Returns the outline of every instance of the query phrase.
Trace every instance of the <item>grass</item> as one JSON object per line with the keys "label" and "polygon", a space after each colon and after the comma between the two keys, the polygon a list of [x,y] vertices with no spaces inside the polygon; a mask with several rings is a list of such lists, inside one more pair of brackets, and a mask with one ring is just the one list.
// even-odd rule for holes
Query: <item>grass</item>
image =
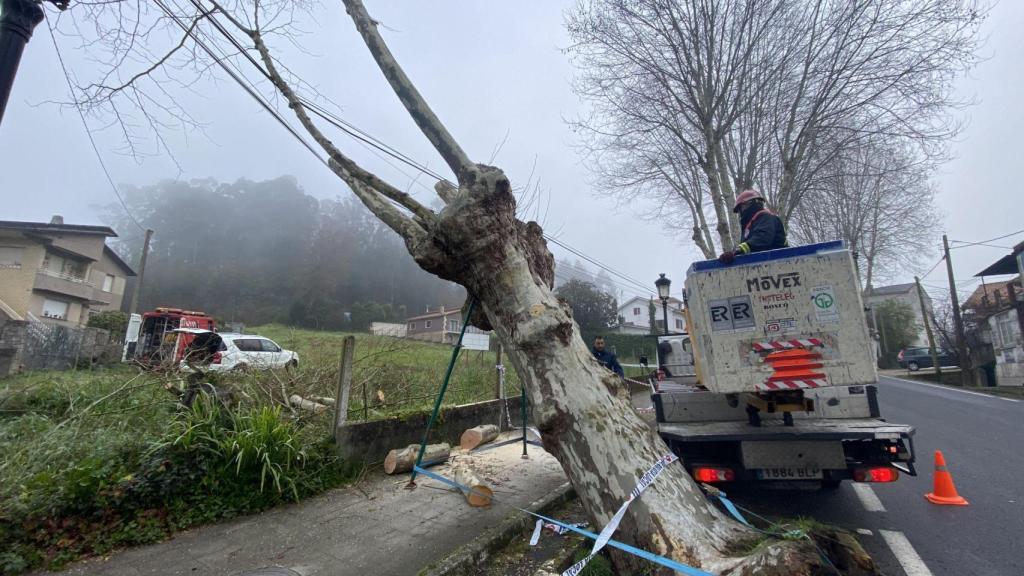
{"label": "grass", "polygon": [[[348,482],[356,472],[337,458],[331,437],[332,410],[316,414],[291,407],[287,398],[295,394],[330,404],[335,393],[343,334],[268,325],[250,329],[301,355],[298,370],[205,375],[204,381],[214,385],[221,400],[201,394],[191,409],[183,408],[168,390],[179,391],[187,387],[187,374],[142,373],[127,364],[66,372],[32,372],[0,380],[0,574],[12,574],[38,567],[58,569],[79,557],[106,553],[120,547],[157,541],[182,528],[264,509],[281,502],[293,501]],[[429,409],[433,405],[452,351],[451,346],[355,333],[356,341],[353,384],[350,396],[350,419],[383,418]],[[495,353],[463,350],[455,369],[445,402],[446,406],[492,399],[495,395]],[[520,388],[513,369],[506,374],[506,395],[517,395]]]}

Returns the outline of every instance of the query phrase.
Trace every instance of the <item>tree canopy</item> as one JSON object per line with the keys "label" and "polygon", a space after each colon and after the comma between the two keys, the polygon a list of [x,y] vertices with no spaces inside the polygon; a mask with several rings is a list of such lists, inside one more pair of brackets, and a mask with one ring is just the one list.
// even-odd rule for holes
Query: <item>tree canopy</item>
{"label": "tree canopy", "polygon": [[617,323],[618,315],[617,303],[613,296],[600,290],[592,283],[576,279],[572,279],[559,286],[555,291],[556,295],[571,306],[574,319],[583,331],[588,332],[602,330]]}

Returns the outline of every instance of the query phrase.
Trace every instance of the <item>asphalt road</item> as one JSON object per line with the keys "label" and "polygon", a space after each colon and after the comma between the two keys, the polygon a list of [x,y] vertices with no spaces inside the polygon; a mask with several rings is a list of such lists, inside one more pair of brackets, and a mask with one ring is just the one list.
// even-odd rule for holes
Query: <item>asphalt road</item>
{"label": "asphalt road", "polygon": [[[917,576],[1024,575],[1024,402],[1000,398],[882,376],[879,386],[879,402],[884,419],[915,426],[914,448],[917,455],[918,477],[903,475],[896,483],[867,485],[844,482],[838,491],[809,492],[783,498],[775,491],[741,489],[729,496],[754,511],[781,516],[807,516],[862,532],[862,541],[887,576]],[[933,451],[942,450],[959,493],[969,501],[969,506],[935,506],[922,497],[932,489]]]}

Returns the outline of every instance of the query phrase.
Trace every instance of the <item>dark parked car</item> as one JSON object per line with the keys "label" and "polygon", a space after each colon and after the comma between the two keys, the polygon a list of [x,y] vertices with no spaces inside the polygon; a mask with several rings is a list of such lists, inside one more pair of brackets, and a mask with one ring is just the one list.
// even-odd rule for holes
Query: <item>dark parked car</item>
{"label": "dark parked car", "polygon": [[[898,365],[911,371],[916,371],[922,368],[933,366],[932,360],[928,347],[912,347],[901,350],[897,357]],[[960,364],[956,354],[947,350],[939,349],[937,352],[940,366],[956,366]]]}

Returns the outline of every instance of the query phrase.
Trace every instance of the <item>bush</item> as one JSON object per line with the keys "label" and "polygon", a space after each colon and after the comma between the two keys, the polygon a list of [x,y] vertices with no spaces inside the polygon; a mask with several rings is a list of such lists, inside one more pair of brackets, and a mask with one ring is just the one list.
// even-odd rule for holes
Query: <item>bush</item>
{"label": "bush", "polygon": [[112,310],[90,315],[86,326],[91,327],[104,329],[110,332],[111,340],[119,342],[123,341],[127,329],[129,318],[127,313]]}

